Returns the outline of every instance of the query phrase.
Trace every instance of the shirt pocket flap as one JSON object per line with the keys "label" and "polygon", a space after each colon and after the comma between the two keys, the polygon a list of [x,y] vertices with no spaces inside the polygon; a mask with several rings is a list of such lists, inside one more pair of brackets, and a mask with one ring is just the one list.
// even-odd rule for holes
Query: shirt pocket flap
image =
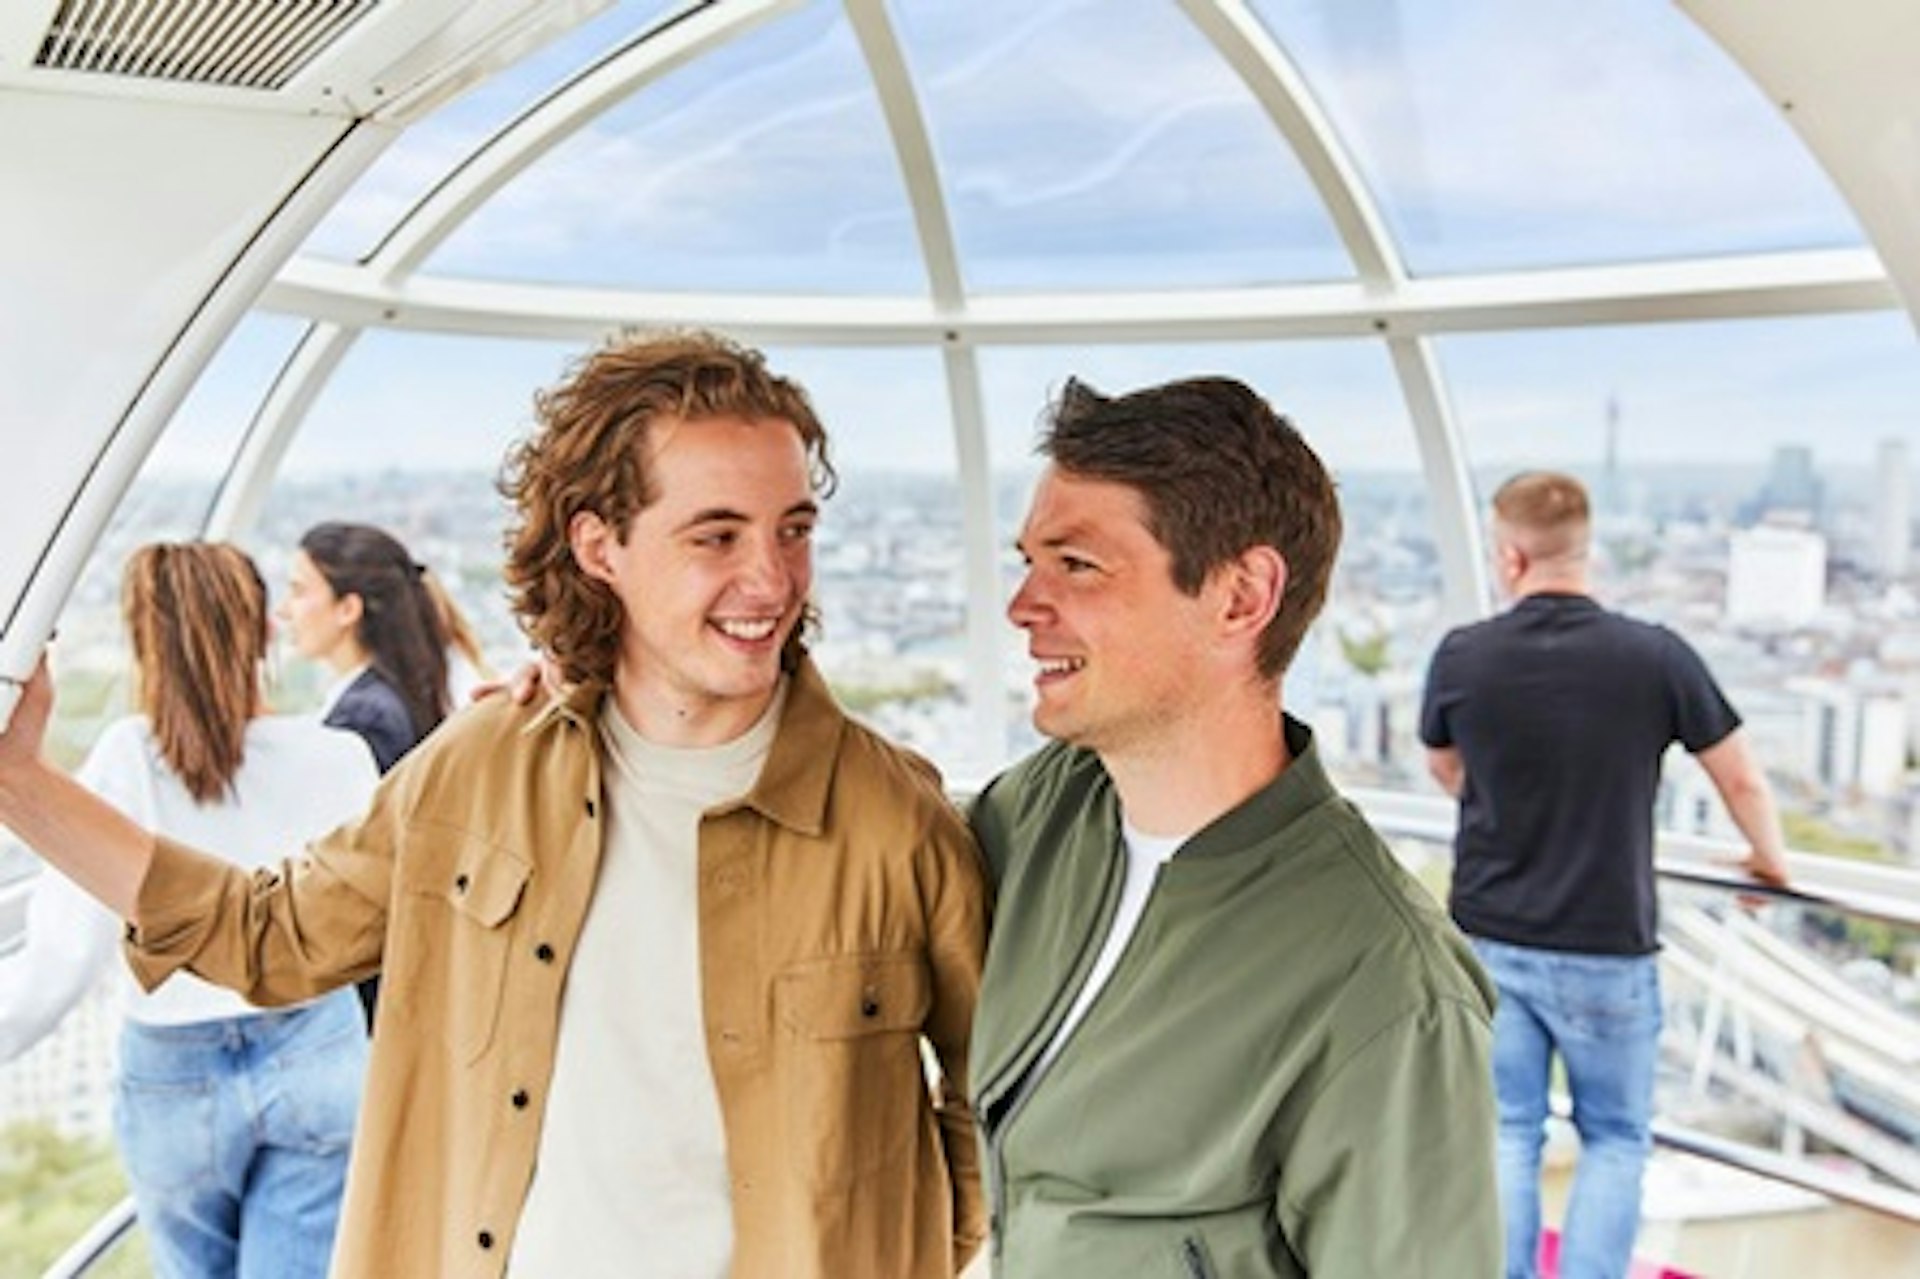
{"label": "shirt pocket flap", "polygon": [[530,876],[530,868],[526,863],[496,847],[468,838],[458,849],[439,889],[454,910],[480,926],[491,929],[498,926],[513,914]]}
{"label": "shirt pocket flap", "polygon": [[520,893],[526,890],[527,863],[501,856],[497,849],[484,849],[481,854],[464,861],[453,874],[453,883],[447,884],[447,901],[473,922],[489,928],[497,928],[520,902]]}
{"label": "shirt pocket flap", "polygon": [[784,1024],[805,1039],[842,1040],[885,1032],[917,1031],[923,1026],[931,1005],[930,979],[922,956],[917,953],[846,957],[806,964],[784,971],[777,980],[777,1001]]}

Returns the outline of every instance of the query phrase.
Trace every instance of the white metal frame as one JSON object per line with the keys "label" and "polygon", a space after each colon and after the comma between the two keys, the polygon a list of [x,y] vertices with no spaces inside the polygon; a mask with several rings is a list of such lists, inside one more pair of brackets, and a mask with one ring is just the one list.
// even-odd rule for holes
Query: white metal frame
{"label": "white metal frame", "polygon": [[715,327],[762,344],[934,347],[942,352],[964,513],[968,601],[967,664],[980,742],[1004,743],[1003,670],[996,528],[977,351],[989,345],[1373,338],[1384,342],[1407,408],[1426,480],[1443,574],[1445,616],[1457,621],[1484,612],[1490,600],[1476,497],[1433,338],[1439,334],[1889,309],[1901,301],[1878,256],[1867,250],[1790,253],[1415,280],[1347,149],[1298,69],[1243,0],[1179,0],[1182,11],[1236,73],[1303,166],[1356,268],[1350,282],[1232,290],[976,295],[967,290],[934,147],[885,0],[842,0],[884,115],[914,220],[929,286],[926,296],[877,298],[651,292],[437,277],[420,270],[434,251],[497,191],[601,113],[691,60],[799,6],[803,0],[716,0],[683,9],[588,67],[490,138],[408,211],[362,264],[296,259],[262,292],[260,307],[306,318],[315,325],[269,393],[224,488],[210,528],[228,535],[248,525],[309,406],[361,331],[376,328],[590,342],[624,324],[682,324]]}

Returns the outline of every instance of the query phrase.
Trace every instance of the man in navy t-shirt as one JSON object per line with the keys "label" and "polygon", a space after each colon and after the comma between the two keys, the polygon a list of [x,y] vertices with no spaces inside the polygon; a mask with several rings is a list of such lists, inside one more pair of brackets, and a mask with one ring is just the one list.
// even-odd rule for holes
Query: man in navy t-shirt
{"label": "man in navy t-shirt", "polygon": [[1560,1251],[1560,1274],[1570,1279],[1611,1279],[1626,1274],[1639,1224],[1641,1176],[1648,1150],[1660,1013],[1653,862],[1653,810],[1664,751],[1677,740],[1702,763],[1751,849],[1740,865],[1760,881],[1784,884],[1782,840],[1771,791],[1736,714],[1694,650],[1671,631],[1605,610],[1588,592],[1589,502],[1582,484],[1566,474],[1527,471],[1508,480],[1494,496],[1491,530],[1500,587],[1516,604],[1500,616],[1451,631],[1436,650],[1427,682],[1420,729],[1434,778],[1461,802],[1450,908],[1494,978],[1501,999],[1495,1019],[1495,1077],[1500,1107],[1499,1170],[1509,1279],[1533,1279],[1539,1228],[1538,1178],[1552,1055],[1558,1051],[1565,1068],[1582,1147]]}

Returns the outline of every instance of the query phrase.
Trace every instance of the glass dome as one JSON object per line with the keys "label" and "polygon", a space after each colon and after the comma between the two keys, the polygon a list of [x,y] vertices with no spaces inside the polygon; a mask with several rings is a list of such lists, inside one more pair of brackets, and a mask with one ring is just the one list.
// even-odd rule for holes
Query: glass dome
{"label": "glass dome", "polygon": [[[632,0],[605,11],[410,125],[320,222],[233,339],[256,348],[294,325],[211,507],[210,528],[282,544],[286,514],[336,499],[341,476],[383,470],[460,474],[476,493],[528,416],[529,397],[583,348],[619,325],[708,324],[763,346],[820,397],[845,478],[823,542],[824,665],[848,693],[963,779],[982,777],[1025,743],[1021,667],[1000,619],[1037,416],[1069,373],[1113,389],[1207,370],[1244,377],[1293,417],[1335,468],[1357,513],[1333,604],[1294,679],[1293,706],[1355,698],[1354,645],[1387,635],[1386,683],[1412,686],[1442,626],[1486,607],[1477,513],[1485,485],[1516,466],[1562,466],[1601,480],[1623,538],[1689,511],[1729,528],[1777,450],[1818,438],[1822,463],[1864,478],[1881,440],[1907,430],[1920,363],[1886,275],[1844,198],[1749,75],[1679,7],[1647,0],[1597,9],[1568,0],[1483,0],[1443,6],[1133,0],[675,4]],[[493,524],[481,498],[471,527],[413,530],[462,566],[491,640],[510,653],[514,636],[486,570]],[[261,358],[216,360],[173,428],[190,435],[232,403]],[[1348,727],[1349,761],[1365,778],[1407,782],[1407,767]],[[1668,491],[1692,467],[1719,475],[1702,491]]]}
{"label": "glass dome", "polygon": [[[1430,650],[1446,628],[1493,608],[1481,523],[1491,487],[1520,467],[1558,467],[1586,478],[1597,501],[1597,591],[1612,604],[1684,630],[1718,673],[1778,786],[1794,847],[1920,866],[1920,557],[1914,555],[1920,296],[1920,83],[1910,74],[1920,10],[1902,0],[1861,0],[1842,22],[1811,7],[1722,0],[1023,0],[383,0],[318,7],[359,26],[268,98],[230,84],[133,82],[105,63],[111,46],[41,32],[170,7],[174,0],[47,0],[0,19],[1,280],[0,375],[32,459],[0,473],[0,721],[57,618],[63,683],[53,752],[73,763],[124,702],[115,579],[131,545],[195,533],[241,540],[278,585],[300,529],[342,514],[388,526],[449,585],[502,670],[526,656],[500,584],[500,460],[531,422],[533,396],[593,345],[626,326],[706,325],[758,346],[814,393],[841,477],[815,544],[821,665],[848,709],[930,756],[963,794],[1027,748],[1031,665],[1006,618],[1040,417],[1070,375],[1112,392],[1205,372],[1242,378],[1295,421],[1336,473],[1348,527],[1332,594],[1283,691],[1341,785],[1412,862],[1444,867],[1440,811],[1414,727]],[[1662,795],[1662,841],[1692,878],[1734,833],[1696,777]],[[1899,877],[1899,913],[1860,912],[1912,995],[1914,871],[1848,864],[1861,901]],[[1769,525],[1814,550],[1818,580],[1786,600],[1739,553]],[[28,1071],[48,1110],[80,1093],[65,1057]],[[218,0],[274,19],[296,11],[276,0]],[[320,691],[281,671],[280,709]],[[1920,1187],[1908,1132],[1892,1179]],[[1722,937],[1678,954],[1718,962]],[[1725,1037],[1700,1025],[1698,1064]]]}

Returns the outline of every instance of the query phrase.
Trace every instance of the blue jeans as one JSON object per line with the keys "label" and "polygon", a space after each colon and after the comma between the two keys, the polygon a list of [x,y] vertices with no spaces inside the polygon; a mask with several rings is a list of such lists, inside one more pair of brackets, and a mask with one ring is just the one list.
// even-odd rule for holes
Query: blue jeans
{"label": "blue jeans", "polygon": [[363,1014],[351,988],[300,1008],[177,1026],[150,1026],[128,1021],[123,1028],[115,1120],[121,1153],[157,1274],[164,1278],[325,1279],[369,1050]]}
{"label": "blue jeans", "polygon": [[1499,1001],[1494,1021],[1494,1076],[1499,1108],[1498,1177],[1505,1230],[1507,1279],[1535,1279],[1540,1224],[1539,1175],[1549,1101],[1550,1061],[1556,1051],[1564,1064],[1580,1150],[1561,1240],[1559,1273],[1562,1279],[1620,1279],[1628,1273],[1640,1221],[1642,1175],[1648,1154],[1662,1005],[1656,957],[1557,952],[1475,938],[1473,945],[1498,990]]}

